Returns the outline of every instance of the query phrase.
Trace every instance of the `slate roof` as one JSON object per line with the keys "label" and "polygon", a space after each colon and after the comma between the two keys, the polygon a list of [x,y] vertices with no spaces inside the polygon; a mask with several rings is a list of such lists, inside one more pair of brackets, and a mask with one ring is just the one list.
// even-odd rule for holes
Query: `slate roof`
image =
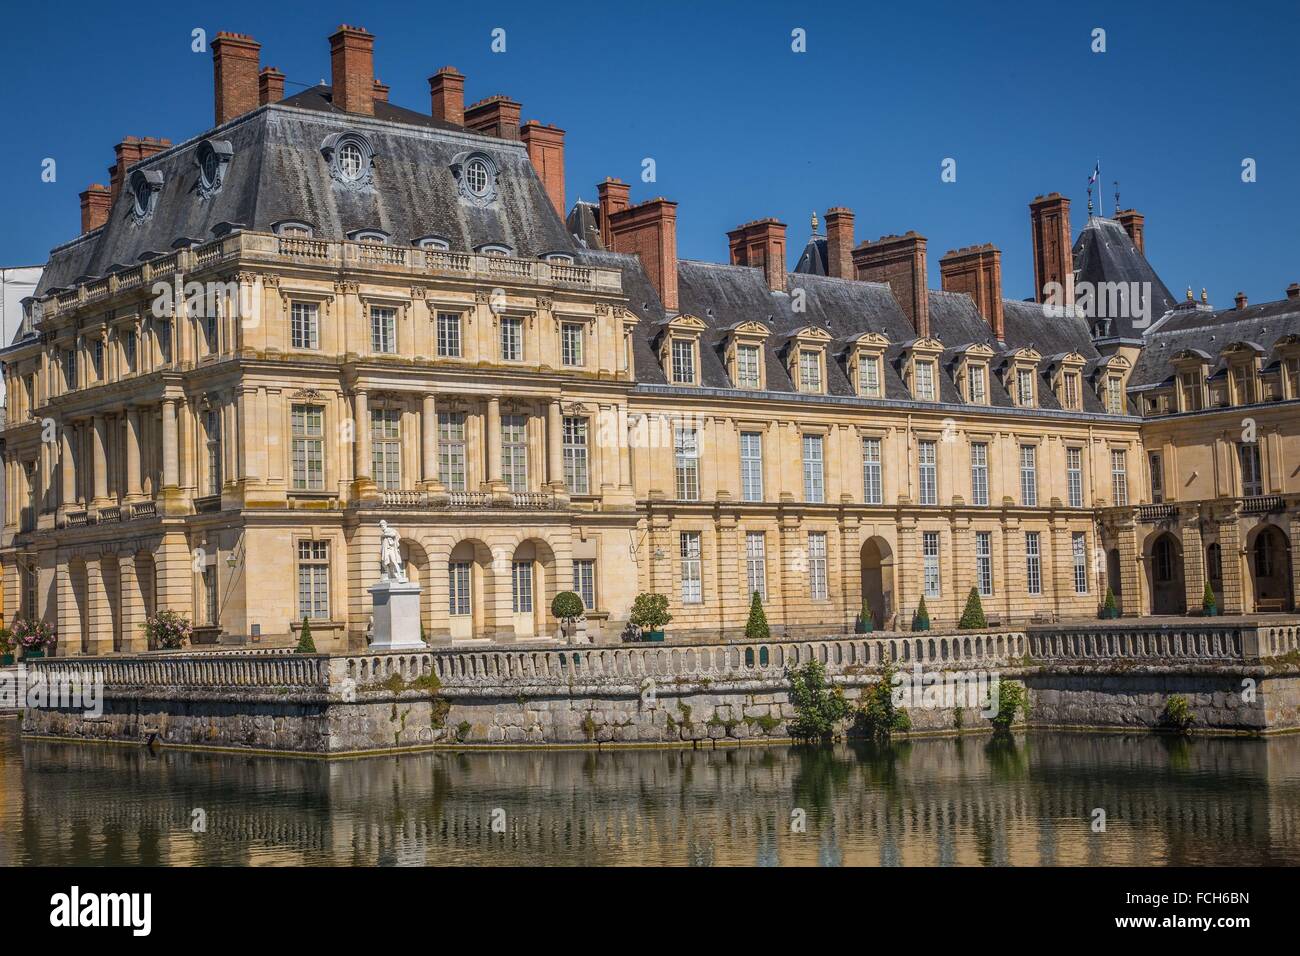
{"label": "slate roof", "polygon": [[[1073,245],[1074,267],[1077,273],[1076,281],[1095,284],[1103,282],[1151,283],[1150,319],[1153,324],[1178,304],[1142,252],[1138,250],[1120,223],[1104,217],[1091,216]],[[1132,316],[1113,317],[1107,337],[1141,339],[1143,330],[1134,328]]]}
{"label": "slate roof", "polygon": [[584,248],[604,250],[598,219],[598,207],[594,204],[580,200],[575,203],[566,220],[566,227],[574,241]]}
{"label": "slate roof", "polygon": [[1237,342],[1255,343],[1264,350],[1266,368],[1271,362],[1271,354],[1276,341],[1287,335],[1300,335],[1300,299],[1284,299],[1250,306],[1241,310],[1231,308],[1215,311],[1181,308],[1165,322],[1146,336],[1146,345],[1139,357],[1130,380],[1130,387],[1160,385],[1172,381],[1173,371],[1168,361],[1177,353],[1190,349],[1200,350],[1209,355],[1211,376],[1222,372],[1225,366],[1220,356],[1225,347]]}

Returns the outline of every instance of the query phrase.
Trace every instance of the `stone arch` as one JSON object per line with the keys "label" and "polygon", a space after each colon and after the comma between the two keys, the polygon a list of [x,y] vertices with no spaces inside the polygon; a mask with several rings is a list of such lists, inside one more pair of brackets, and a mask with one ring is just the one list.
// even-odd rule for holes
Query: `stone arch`
{"label": "stone arch", "polygon": [[1149,539],[1144,558],[1150,602],[1150,613],[1154,615],[1182,614],[1186,612],[1186,599],[1182,547],[1178,538],[1172,531],[1161,531]]}
{"label": "stone arch", "polygon": [[1223,557],[1222,548],[1218,541],[1213,541],[1206,546],[1205,563],[1205,575],[1215,595],[1217,605],[1220,609],[1224,606],[1223,583]]}
{"label": "stone arch", "polygon": [[494,564],[492,549],[479,538],[463,538],[450,549],[445,566],[448,582],[448,616],[452,640],[467,640],[492,636],[500,625],[498,606],[498,580],[501,576]]}
{"label": "stone arch", "polygon": [[539,537],[528,537],[518,543],[512,552],[510,572],[511,614],[516,638],[525,639],[544,636],[550,620],[549,611],[551,598],[560,590],[555,552],[547,541]]}
{"label": "stone arch", "polygon": [[893,550],[887,541],[879,536],[872,536],[865,541],[860,550],[861,586],[863,599],[870,609],[875,627],[883,630],[889,625],[895,613],[895,574]]}
{"label": "stone arch", "polygon": [[435,590],[432,579],[429,555],[424,545],[417,538],[403,537],[398,548],[409,580],[421,587],[420,602],[420,616],[421,628],[426,638],[433,625],[434,599]]}
{"label": "stone arch", "polygon": [[1111,589],[1115,597],[1117,608],[1123,608],[1123,592],[1120,550],[1116,547],[1111,547],[1106,552],[1106,583]]}
{"label": "stone arch", "polygon": [[1265,522],[1258,526],[1246,538],[1246,556],[1248,569],[1249,605],[1256,612],[1289,612],[1295,607],[1292,589],[1292,557],[1289,539],[1285,532],[1275,524]]}

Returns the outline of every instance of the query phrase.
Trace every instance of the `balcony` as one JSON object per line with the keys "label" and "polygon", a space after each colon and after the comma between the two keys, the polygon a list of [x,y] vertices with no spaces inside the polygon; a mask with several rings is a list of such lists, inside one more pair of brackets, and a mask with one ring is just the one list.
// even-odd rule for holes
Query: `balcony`
{"label": "balcony", "polygon": [[544,492],[510,493],[504,496],[498,496],[485,492],[455,492],[437,495],[421,491],[383,491],[379,505],[382,509],[393,510],[481,511],[485,510],[508,511],[552,511],[562,508],[561,500],[554,493]]}
{"label": "balcony", "polygon": [[77,528],[97,525],[114,524],[157,517],[156,503],[151,500],[103,507],[96,510],[84,509],[69,510],[65,512],[60,526],[64,528]]}
{"label": "balcony", "polygon": [[1279,495],[1258,495],[1241,498],[1241,511],[1243,515],[1256,515],[1282,513],[1285,509],[1285,499]]}
{"label": "balcony", "polygon": [[1139,523],[1155,523],[1165,521],[1171,521],[1176,519],[1178,511],[1177,505],[1171,504],[1156,504],[1152,505],[1139,505],[1136,509],[1136,518]]}

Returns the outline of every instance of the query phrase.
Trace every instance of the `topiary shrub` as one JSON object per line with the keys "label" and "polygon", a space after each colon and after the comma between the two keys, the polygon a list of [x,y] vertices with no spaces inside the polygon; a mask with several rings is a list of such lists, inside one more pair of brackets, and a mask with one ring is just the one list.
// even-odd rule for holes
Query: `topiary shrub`
{"label": "topiary shrub", "polygon": [[641,592],[635,599],[629,615],[629,622],[642,631],[659,631],[672,620],[672,616],[668,611],[668,598],[664,595],[647,592]]}
{"label": "topiary shrub", "polygon": [[1101,616],[1104,619],[1113,619],[1118,617],[1118,609],[1115,596],[1111,586],[1107,585]]}
{"label": "topiary shrub", "polygon": [[864,598],[862,604],[855,626],[856,633],[872,633],[874,630],[874,618],[870,608],[868,600]]}
{"label": "topiary shrub", "polygon": [[295,653],[313,654],[317,653],[313,639],[308,618],[304,615],[299,639],[295,649]]}
{"label": "topiary shrub", "polygon": [[585,613],[585,606],[579,595],[571,591],[563,591],[556,594],[551,603],[551,614],[560,621],[566,636],[570,634],[573,623]]}
{"label": "topiary shrub", "polygon": [[745,629],[745,637],[752,640],[766,640],[770,638],[770,629],[763,609],[759,592],[754,590],[752,597],[749,615]]}
{"label": "topiary shrub", "polygon": [[930,628],[930,620],[924,596],[922,596],[912,620],[912,625],[911,629],[914,631],[928,631]]}
{"label": "topiary shrub", "polygon": [[1205,584],[1202,602],[1202,612],[1204,616],[1217,616],[1217,600],[1210,582],[1207,580]]}
{"label": "topiary shrub", "polygon": [[986,628],[988,624],[977,587],[972,587],[969,593],[967,601],[958,625],[959,629],[975,629]]}

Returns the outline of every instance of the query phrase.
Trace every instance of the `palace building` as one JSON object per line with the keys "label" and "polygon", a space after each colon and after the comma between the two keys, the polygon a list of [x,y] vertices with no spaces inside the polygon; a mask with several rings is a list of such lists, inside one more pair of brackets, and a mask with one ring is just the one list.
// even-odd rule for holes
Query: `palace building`
{"label": "palace building", "polygon": [[449,66],[431,76],[428,112],[394,106],[374,72],[372,34],[346,25],[329,38],[333,82],[285,98],[283,73],[260,66],[257,42],[225,32],[214,40],[215,124],[186,142],[130,137],[118,144],[108,183],[82,193],[82,234],[54,250],[3,359],[7,401],[3,438],[6,501],[0,554],[6,608],[56,625],[60,655],[145,651],[144,617],[171,608],[194,621],[196,643],[288,642],[305,616],[322,651],[365,647],[381,517],[398,528],[430,643],[555,639],[552,596],[573,589],[587,606],[586,635],[598,642],[620,641],[638,591],[669,595],[673,637],[739,637],[756,591],[775,633],[799,636],[850,631],[865,601],[877,628],[905,628],[923,596],[935,626],[954,625],[973,586],[1001,624],[1095,617],[1109,584],[1124,615],[1199,611],[1206,580],[1226,613],[1292,610],[1300,582],[1290,545],[1300,534],[1300,285],[1280,301],[1216,311],[1202,299],[1177,302],[1146,261],[1140,213],[1092,216],[1073,242],[1068,198],[1040,195],[1029,206],[1038,302],[1004,299],[999,249],[979,244],[945,253],[931,289],[926,240],[915,232],[858,242],[851,210],[830,208],[788,272],[787,225],[767,217],[730,231],[725,265],[677,258],[676,204],[660,196],[633,202],[628,184],[606,178],[594,203],[565,204],[564,130],[521,118],[521,104],[502,95],[465,105],[465,77]]}

